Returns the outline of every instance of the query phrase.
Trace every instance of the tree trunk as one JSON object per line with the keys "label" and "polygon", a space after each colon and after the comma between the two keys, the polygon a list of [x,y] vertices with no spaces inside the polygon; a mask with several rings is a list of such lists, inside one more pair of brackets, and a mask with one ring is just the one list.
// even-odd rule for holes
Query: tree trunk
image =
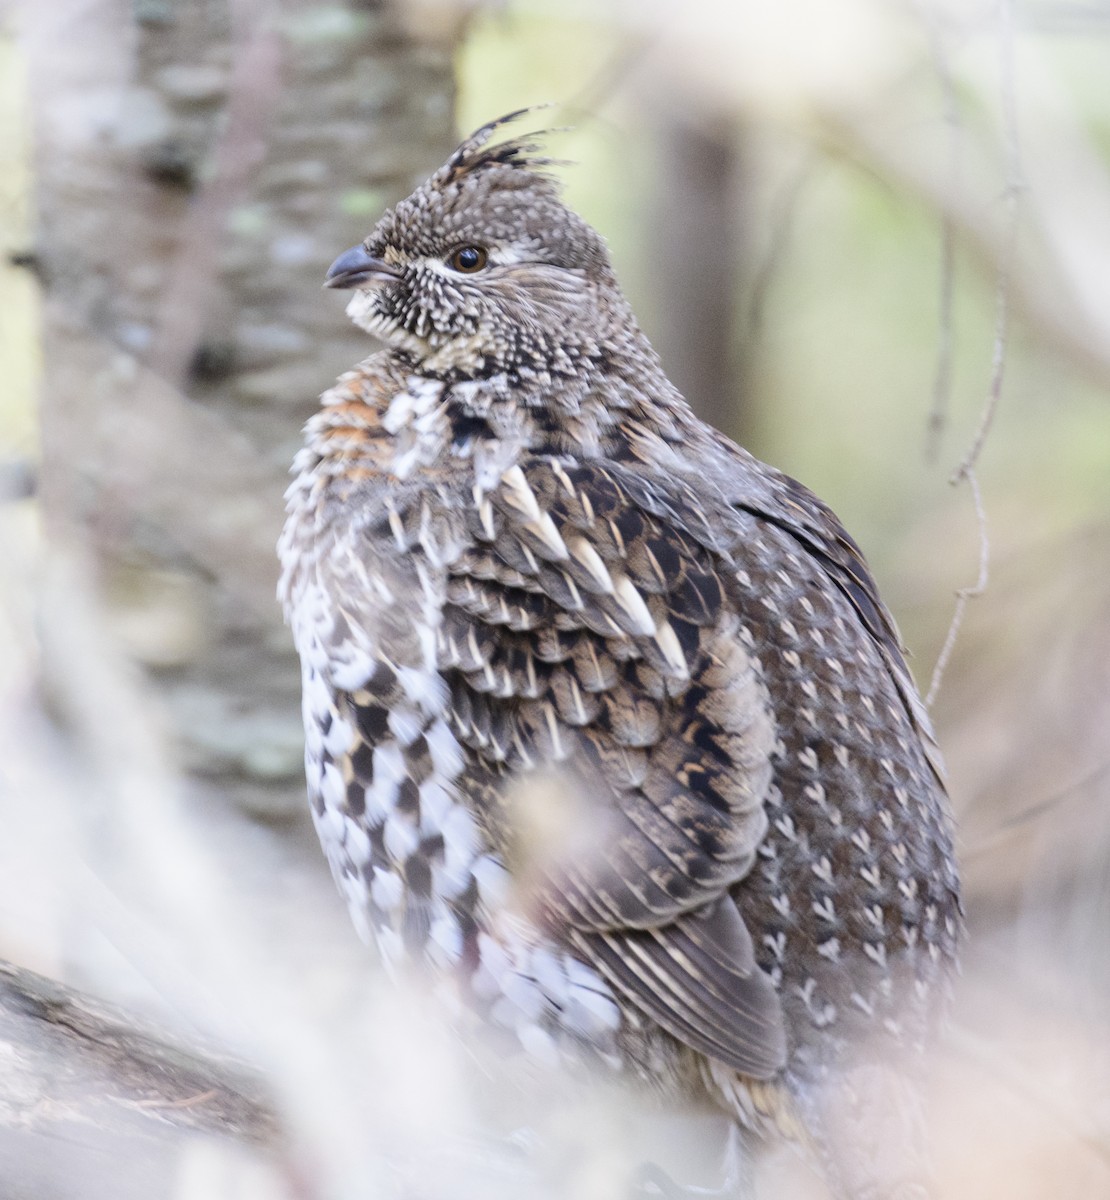
{"label": "tree trunk", "polygon": [[744,442],[753,420],[743,382],[743,366],[734,328],[743,264],[744,232],[736,214],[744,215],[740,145],[741,131],[733,117],[683,116],[673,108],[654,112],[655,137],[660,167],[650,233],[652,290],[666,301],[660,309],[656,342],[669,375],[701,418]]}
{"label": "tree trunk", "polygon": [[363,237],[382,209],[440,160],[452,141],[453,80],[450,53],[459,29],[439,30],[434,44],[408,30],[398,10],[366,0],[320,5],[303,0],[109,0],[96,4],[55,0],[25,7],[33,89],[39,224],[35,254],[45,290],[42,497],[53,537],[88,541],[117,634],[148,670],[168,708],[184,762],[254,809],[277,815],[302,805],[298,669],[274,599],[276,542],[288,465],[319,391],[374,347],[344,319],[341,300],[319,288],[331,258]]}

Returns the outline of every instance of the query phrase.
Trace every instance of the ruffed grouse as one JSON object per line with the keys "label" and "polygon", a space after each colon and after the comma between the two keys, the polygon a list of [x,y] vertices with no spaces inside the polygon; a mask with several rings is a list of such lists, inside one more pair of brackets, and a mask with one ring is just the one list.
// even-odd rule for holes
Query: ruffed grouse
{"label": "ruffed grouse", "polygon": [[[283,539],[281,595],[302,661],[307,776],[316,828],[356,924],[388,960],[413,959],[454,980],[463,1001],[541,1060],[592,1058],[724,1105],[747,1129],[785,1131],[811,1146],[839,1196],[918,1195],[916,1153],[887,1145],[873,1118],[900,1104],[898,1071],[874,1068],[890,1053],[916,1058],[943,1004],[961,926],[950,817],[928,720],[903,661],[898,636],[857,547],[822,501],[700,421],[668,379],[618,287],[601,237],[564,205],[535,143],[491,138],[509,116],[477,130],[434,175],[330,267],[327,286],[354,290],[347,313],[386,345],[327,391],[295,464]],[[536,783],[545,854],[520,850],[529,779]]]}

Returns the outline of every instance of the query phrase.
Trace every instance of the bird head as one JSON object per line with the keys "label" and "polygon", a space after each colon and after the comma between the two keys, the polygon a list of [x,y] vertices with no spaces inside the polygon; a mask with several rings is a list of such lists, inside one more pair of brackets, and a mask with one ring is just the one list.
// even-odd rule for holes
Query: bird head
{"label": "bird head", "polygon": [[490,144],[496,129],[530,110],[522,110],[485,125],[467,138],[433,176],[383,216],[364,242],[341,255],[328,270],[325,287],[354,289],[347,311],[353,321],[407,357],[421,372],[447,378],[484,378],[501,372],[545,374],[576,370],[584,357],[596,356],[607,318],[624,307],[601,236],[562,203],[557,182],[544,170],[554,161],[541,155],[534,135]]}

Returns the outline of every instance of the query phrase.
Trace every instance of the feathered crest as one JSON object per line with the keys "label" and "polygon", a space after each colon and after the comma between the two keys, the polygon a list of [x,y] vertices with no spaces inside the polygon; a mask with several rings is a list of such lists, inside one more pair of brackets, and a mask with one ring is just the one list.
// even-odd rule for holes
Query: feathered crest
{"label": "feathered crest", "polygon": [[530,113],[551,107],[551,104],[540,104],[519,109],[491,121],[479,128],[461,143],[448,160],[433,176],[433,183],[446,186],[472,173],[488,167],[505,166],[527,170],[545,177],[550,177],[545,167],[568,165],[568,160],[553,158],[544,154],[542,145],[539,140],[552,133],[565,132],[567,127],[561,127],[531,131],[520,136],[490,145],[490,140],[498,129]]}

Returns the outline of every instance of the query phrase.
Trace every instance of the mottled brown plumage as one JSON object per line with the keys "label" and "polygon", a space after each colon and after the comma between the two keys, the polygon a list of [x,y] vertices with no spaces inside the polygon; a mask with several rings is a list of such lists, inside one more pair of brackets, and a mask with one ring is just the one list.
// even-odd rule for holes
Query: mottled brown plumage
{"label": "mottled brown plumage", "polygon": [[[445,166],[331,267],[329,284],[354,289],[348,313],[387,345],[339,381],[307,428],[282,543],[282,595],[304,665],[307,770],[314,815],[329,860],[358,925],[388,959],[420,960],[451,979],[479,1017],[543,1060],[584,1059],[632,1071],[674,1093],[708,1095],[757,1132],[776,1129],[806,1141],[840,1196],[918,1195],[919,1151],[898,1141],[918,1111],[905,1066],[927,1043],[956,957],[960,919],[950,820],[931,732],[889,617],[858,549],[824,503],[699,421],[668,380],[621,294],[600,237],[562,204],[533,143],[492,141],[497,121],[468,138]],[[861,1149],[889,1112],[904,1108],[885,1166]],[[897,1082],[898,1103],[879,1099],[878,1077]]]}

